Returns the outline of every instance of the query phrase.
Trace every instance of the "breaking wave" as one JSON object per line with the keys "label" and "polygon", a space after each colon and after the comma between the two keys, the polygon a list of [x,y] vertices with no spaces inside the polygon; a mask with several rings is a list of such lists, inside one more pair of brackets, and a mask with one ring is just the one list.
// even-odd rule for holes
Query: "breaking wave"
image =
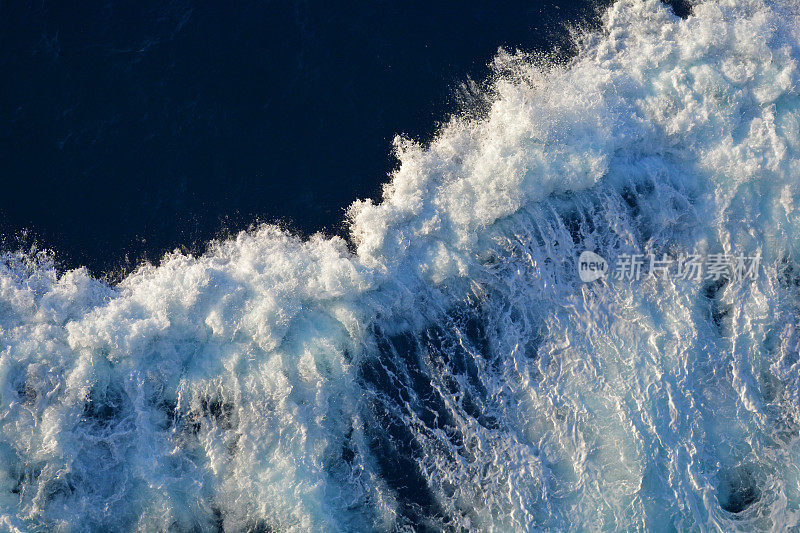
{"label": "breaking wave", "polygon": [[[499,53],[481,112],[454,117],[427,148],[404,138],[395,141],[399,167],[385,187],[382,202],[356,201],[348,213],[352,242],[316,235],[305,241],[269,224],[213,245],[199,258],[174,252],[158,266],[144,265],[114,286],[92,278],[83,268],[58,274],[47,254],[6,253],[0,267],[0,521],[5,530],[155,530],[166,531],[642,529],[657,530],[776,529],[800,525],[800,256],[800,97],[800,9],[796,3],[732,0],[699,3],[685,20],[655,0],[621,0],[606,11],[600,31],[576,35],[578,55],[564,64],[531,55]],[[580,282],[574,260],[587,248],[610,260],[633,250],[674,254],[688,251],[761,253],[763,270],[757,279],[729,283],[661,278]]]}

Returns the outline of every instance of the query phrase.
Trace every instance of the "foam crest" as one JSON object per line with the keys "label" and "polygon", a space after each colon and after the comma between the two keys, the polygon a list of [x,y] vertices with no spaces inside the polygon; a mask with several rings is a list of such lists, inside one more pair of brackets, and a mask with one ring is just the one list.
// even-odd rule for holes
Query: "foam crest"
{"label": "foam crest", "polygon": [[[8,530],[348,530],[723,529],[783,529],[800,523],[800,470],[797,463],[800,423],[798,200],[800,193],[800,100],[797,95],[800,22],[797,4],[743,0],[701,1],[684,21],[655,0],[620,0],[605,13],[601,31],[575,36],[579,53],[565,64],[525,54],[498,53],[487,89],[485,111],[455,116],[428,147],[400,137],[395,143],[399,164],[379,202],[356,201],[347,213],[355,252],[342,239],[317,235],[305,241],[269,225],[211,245],[199,258],[174,252],[158,266],[144,265],[114,287],[92,278],[82,269],[58,274],[47,254],[4,254],[0,272],[0,520]],[[728,282],[651,278],[580,283],[574,261],[587,248],[612,262],[625,253],[761,253],[763,266],[758,279]]]}

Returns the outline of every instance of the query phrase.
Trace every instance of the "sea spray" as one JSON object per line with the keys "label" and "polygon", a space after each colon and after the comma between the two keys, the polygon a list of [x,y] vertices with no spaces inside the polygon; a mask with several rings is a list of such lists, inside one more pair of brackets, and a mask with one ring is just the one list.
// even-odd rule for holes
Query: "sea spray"
{"label": "sea spray", "polygon": [[[57,274],[49,257],[9,252],[0,268],[0,521],[10,530],[389,530],[405,528],[458,530],[705,529],[783,529],[800,523],[800,481],[797,461],[800,424],[800,268],[797,253],[800,152],[800,100],[797,95],[800,22],[797,5],[756,0],[700,2],[685,21],[655,0],[630,0],[612,5],[599,32],[577,35],[578,54],[564,65],[523,54],[498,54],[485,112],[456,115],[425,148],[407,138],[395,141],[400,164],[378,203],[356,201],[348,213],[354,252],[343,239],[315,236],[305,241],[269,225],[214,244],[200,257],[172,253],[158,266],[144,265],[116,286],[93,279],[82,269]],[[582,283],[574,262],[587,249],[613,264],[622,254],[742,253],[763,258],[756,279],[605,278]]]}

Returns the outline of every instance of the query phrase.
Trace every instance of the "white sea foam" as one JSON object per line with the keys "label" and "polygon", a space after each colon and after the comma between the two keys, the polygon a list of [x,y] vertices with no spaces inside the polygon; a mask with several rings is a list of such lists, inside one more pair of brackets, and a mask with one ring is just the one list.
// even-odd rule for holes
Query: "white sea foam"
{"label": "white sea foam", "polygon": [[[405,139],[396,141],[399,164],[379,203],[355,202],[349,211],[355,254],[340,239],[312,238],[306,242],[269,225],[214,245],[200,257],[172,254],[157,267],[145,265],[114,287],[77,270],[58,275],[46,255],[5,254],[0,272],[0,521],[7,530],[389,530],[407,527],[481,530],[586,529],[710,530],[777,529],[800,525],[800,339],[799,176],[800,166],[800,17],[798,4],[737,0],[700,2],[685,21],[655,0],[622,0],[607,11],[601,31],[578,37],[580,53],[565,65],[522,54],[498,54],[486,114],[455,117],[427,148]],[[674,279],[580,283],[573,261],[586,248],[609,260],[629,251],[762,253],[764,267],[758,280],[718,284]]]}

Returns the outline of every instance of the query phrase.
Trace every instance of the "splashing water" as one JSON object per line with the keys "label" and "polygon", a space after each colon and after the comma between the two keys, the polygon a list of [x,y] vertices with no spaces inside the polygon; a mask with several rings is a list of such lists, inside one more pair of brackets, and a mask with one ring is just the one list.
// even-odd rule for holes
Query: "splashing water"
{"label": "splashing water", "polygon": [[[797,3],[727,0],[698,3],[685,21],[655,0],[621,0],[607,11],[601,31],[576,37],[580,52],[565,65],[526,55],[498,54],[487,90],[485,112],[455,117],[427,148],[401,138],[395,142],[400,163],[378,204],[356,201],[348,213],[355,253],[341,239],[316,236],[305,242],[271,225],[213,244],[201,258],[173,253],[159,267],[144,265],[115,287],[93,279],[83,269],[57,274],[48,255],[5,254],[0,271],[0,522],[5,530],[223,530],[232,531],[443,529],[447,530],[618,529],[681,530],[779,529],[800,525],[800,326],[799,201],[800,143],[800,8]],[[610,260],[627,251],[761,253],[763,269],[758,279],[716,283],[668,278],[580,282],[574,259],[587,248]]]}

